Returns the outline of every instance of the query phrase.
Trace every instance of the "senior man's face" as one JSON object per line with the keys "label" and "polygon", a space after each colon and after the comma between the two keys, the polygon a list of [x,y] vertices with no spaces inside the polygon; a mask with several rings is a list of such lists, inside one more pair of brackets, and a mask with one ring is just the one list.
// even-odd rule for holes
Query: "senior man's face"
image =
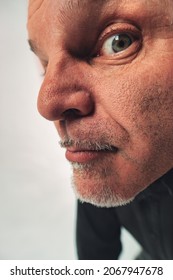
{"label": "senior man's face", "polygon": [[109,207],[124,204],[132,200],[140,192],[173,167],[173,0],[167,0],[106,0],[31,0],[29,6],[28,25],[30,44],[33,50],[39,58],[45,69],[45,77],[38,96],[38,111],[46,118],[54,122],[62,141],[60,145],[66,148],[66,157],[71,162],[73,169],[73,183],[75,191],[80,199],[97,205]]}

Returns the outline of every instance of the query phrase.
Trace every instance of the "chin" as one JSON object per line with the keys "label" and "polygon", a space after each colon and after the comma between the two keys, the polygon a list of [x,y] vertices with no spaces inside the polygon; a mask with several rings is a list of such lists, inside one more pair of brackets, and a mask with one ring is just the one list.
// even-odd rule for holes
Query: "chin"
{"label": "chin", "polygon": [[72,185],[77,198],[81,201],[90,203],[99,207],[116,207],[120,206],[125,205],[133,201],[137,195],[143,191],[155,181],[163,175],[168,171],[168,167],[162,166],[157,166],[153,164],[152,165],[153,161],[148,164],[143,164],[136,166],[130,162],[124,162],[118,165],[113,162],[115,161],[106,159],[106,160],[99,161],[86,164],[72,163],[73,170]]}
{"label": "chin", "polygon": [[129,184],[125,186],[121,186],[120,184],[116,183],[116,173],[112,174],[111,170],[108,172],[103,171],[98,174],[94,172],[94,169],[90,170],[87,166],[80,168],[78,164],[78,168],[75,167],[73,170],[72,185],[75,194],[78,199],[82,202],[86,202],[94,205],[98,207],[106,207],[106,208],[122,206],[128,204],[133,201],[136,196],[139,192],[137,186],[130,186]]}
{"label": "chin", "polygon": [[86,192],[84,192],[73,183],[73,186],[74,192],[77,198],[78,199],[82,202],[86,202],[98,207],[107,208],[116,207],[126,205],[130,203],[134,200],[135,197],[128,198],[124,198],[117,194],[106,193],[102,192],[103,193],[98,192],[92,193],[88,191],[88,193]]}

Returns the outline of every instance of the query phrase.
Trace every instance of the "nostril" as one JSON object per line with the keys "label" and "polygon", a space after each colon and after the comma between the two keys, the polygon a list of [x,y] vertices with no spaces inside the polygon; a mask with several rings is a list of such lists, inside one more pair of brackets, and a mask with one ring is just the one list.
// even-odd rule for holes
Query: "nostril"
{"label": "nostril", "polygon": [[72,109],[69,109],[64,112],[63,113],[62,115],[64,119],[73,118],[75,118],[81,116],[82,114],[80,111],[80,110],[74,108],[70,108]]}

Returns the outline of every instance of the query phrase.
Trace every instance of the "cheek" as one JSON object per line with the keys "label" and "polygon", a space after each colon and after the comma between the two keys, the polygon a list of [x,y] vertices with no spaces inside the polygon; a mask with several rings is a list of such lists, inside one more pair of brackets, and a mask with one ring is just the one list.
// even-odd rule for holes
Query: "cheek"
{"label": "cheek", "polygon": [[156,141],[159,139],[164,141],[172,138],[173,124],[173,116],[172,112],[173,104],[173,89],[172,80],[167,81],[163,79],[161,81],[158,76],[158,80],[156,79],[151,81],[149,80],[144,82],[143,86],[136,83],[136,90],[132,93],[134,93],[133,98],[134,98],[132,102],[131,111],[129,114],[129,121],[131,124],[133,129],[132,134],[136,135],[137,132],[139,136],[141,135],[145,138],[151,139],[151,143]]}
{"label": "cheek", "polygon": [[[172,112],[173,104],[173,68],[169,65],[156,73],[155,69],[137,69],[130,72],[128,68],[121,72],[122,75],[112,74],[112,76],[105,77],[103,86],[99,90],[100,93],[98,99],[100,103],[108,115],[123,127],[131,134],[139,132],[153,135],[153,130],[156,135],[158,135],[158,130],[162,129],[170,131],[173,126],[173,116]],[[167,73],[167,76],[163,75],[163,69]],[[127,71],[128,75],[125,72]]]}
{"label": "cheek", "polygon": [[[158,165],[161,164],[161,160],[163,160],[163,165],[169,163],[173,162],[173,115],[172,111],[173,105],[173,80],[171,70],[173,74],[173,70],[169,64],[167,69],[164,68],[165,73],[168,73],[167,76],[163,76],[162,71],[154,72],[154,68],[149,71],[137,69],[133,73],[128,70],[128,75],[123,74],[112,78],[108,77],[105,84],[101,90],[102,94],[99,100],[107,115],[121,126],[128,133],[130,141],[128,147],[125,148],[125,151],[129,157],[140,163],[146,159],[146,167],[149,160],[154,167],[154,162],[158,160]],[[105,98],[105,92],[107,93]]]}

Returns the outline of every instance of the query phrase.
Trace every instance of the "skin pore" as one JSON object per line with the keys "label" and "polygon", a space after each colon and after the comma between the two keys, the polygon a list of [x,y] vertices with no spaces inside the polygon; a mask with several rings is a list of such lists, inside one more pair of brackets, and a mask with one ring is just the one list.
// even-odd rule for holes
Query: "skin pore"
{"label": "skin pore", "polygon": [[73,170],[73,187],[78,198],[99,206],[109,207],[125,204],[133,200],[135,196],[168,171],[173,167],[173,62],[173,0],[106,0],[70,0],[29,0],[28,23],[29,41],[31,48],[39,58],[45,70],[45,74],[38,98],[38,109],[41,115],[54,123],[61,139],[60,143],[62,147],[66,148],[66,157],[71,162]]}

